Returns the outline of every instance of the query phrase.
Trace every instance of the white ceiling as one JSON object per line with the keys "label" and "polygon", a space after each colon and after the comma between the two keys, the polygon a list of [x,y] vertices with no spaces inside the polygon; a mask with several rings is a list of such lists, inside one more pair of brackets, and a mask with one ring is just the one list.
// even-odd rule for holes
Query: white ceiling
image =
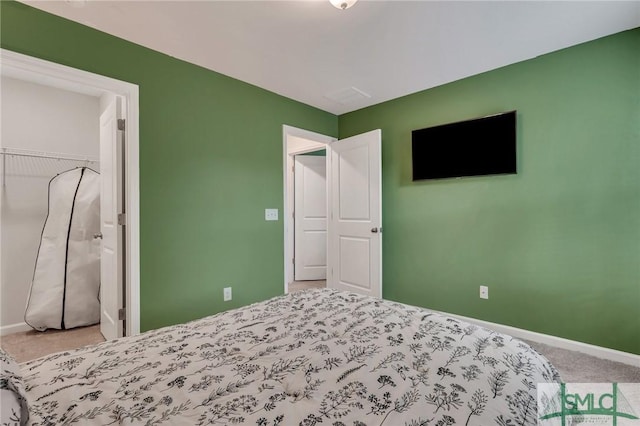
{"label": "white ceiling", "polygon": [[[22,0],[27,4],[291,98],[335,114],[345,113],[618,32],[640,26],[640,1],[397,1],[362,0],[346,11],[337,10],[326,0],[271,1],[107,1],[88,0],[42,1]],[[356,96],[351,102],[341,103],[326,97],[353,86],[371,97]]]}

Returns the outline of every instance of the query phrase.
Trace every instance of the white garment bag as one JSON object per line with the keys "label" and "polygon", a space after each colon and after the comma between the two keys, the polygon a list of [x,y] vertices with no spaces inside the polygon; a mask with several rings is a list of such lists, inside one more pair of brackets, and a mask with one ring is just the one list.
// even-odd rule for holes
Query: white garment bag
{"label": "white garment bag", "polygon": [[36,261],[32,284],[25,314],[25,322],[35,329],[43,331],[49,328],[58,329],[66,329],[94,324],[100,322],[100,302],[99,298],[100,278],[100,241],[93,236],[100,232],[100,178],[99,173],[85,167],[62,172],[49,182],[49,206]]}

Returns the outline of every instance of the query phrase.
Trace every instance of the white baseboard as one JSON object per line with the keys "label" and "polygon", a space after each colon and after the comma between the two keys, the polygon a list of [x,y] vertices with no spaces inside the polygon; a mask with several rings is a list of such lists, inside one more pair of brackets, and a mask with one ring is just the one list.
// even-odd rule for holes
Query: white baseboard
{"label": "white baseboard", "polygon": [[13,324],[12,324],[0,327],[0,336],[3,336],[19,332],[27,331],[32,330],[32,328],[24,322]]}
{"label": "white baseboard", "polygon": [[442,312],[442,313],[462,320],[474,324],[502,333],[513,336],[520,339],[524,339],[560,348],[579,352],[596,357],[622,363],[631,365],[640,368],[640,355],[625,352],[567,339],[500,324],[485,321],[459,315]]}

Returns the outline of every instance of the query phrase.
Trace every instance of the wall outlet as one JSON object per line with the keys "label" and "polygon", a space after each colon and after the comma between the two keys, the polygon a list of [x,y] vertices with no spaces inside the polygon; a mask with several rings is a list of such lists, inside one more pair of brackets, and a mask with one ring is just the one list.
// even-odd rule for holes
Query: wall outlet
{"label": "wall outlet", "polygon": [[232,300],[232,288],[230,287],[225,287],[223,290],[223,297],[224,301],[228,301]]}
{"label": "wall outlet", "polygon": [[488,290],[488,286],[480,286],[480,289],[479,294],[481,299],[488,299],[489,297]]}
{"label": "wall outlet", "polygon": [[265,220],[268,221],[277,221],[278,219],[278,209],[265,209]]}

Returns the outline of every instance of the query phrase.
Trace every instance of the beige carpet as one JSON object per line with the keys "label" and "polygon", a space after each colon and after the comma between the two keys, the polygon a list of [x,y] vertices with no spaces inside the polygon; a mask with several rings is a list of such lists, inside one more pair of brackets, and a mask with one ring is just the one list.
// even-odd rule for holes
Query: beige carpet
{"label": "beige carpet", "polygon": [[565,383],[640,383],[640,363],[635,366],[595,357],[578,352],[558,348],[537,342],[525,341],[531,346],[544,356],[556,367]]}
{"label": "beige carpet", "polygon": [[307,289],[322,288],[326,288],[326,280],[320,280],[316,281],[295,281],[289,284],[289,292],[294,292],[303,290]]}
{"label": "beige carpet", "polygon": [[33,330],[11,334],[0,338],[0,344],[3,350],[7,351],[17,362],[24,362],[44,356],[53,353],[77,348],[105,341],[99,329],[99,325],[84,327],[67,330],[49,330],[42,332]]}

